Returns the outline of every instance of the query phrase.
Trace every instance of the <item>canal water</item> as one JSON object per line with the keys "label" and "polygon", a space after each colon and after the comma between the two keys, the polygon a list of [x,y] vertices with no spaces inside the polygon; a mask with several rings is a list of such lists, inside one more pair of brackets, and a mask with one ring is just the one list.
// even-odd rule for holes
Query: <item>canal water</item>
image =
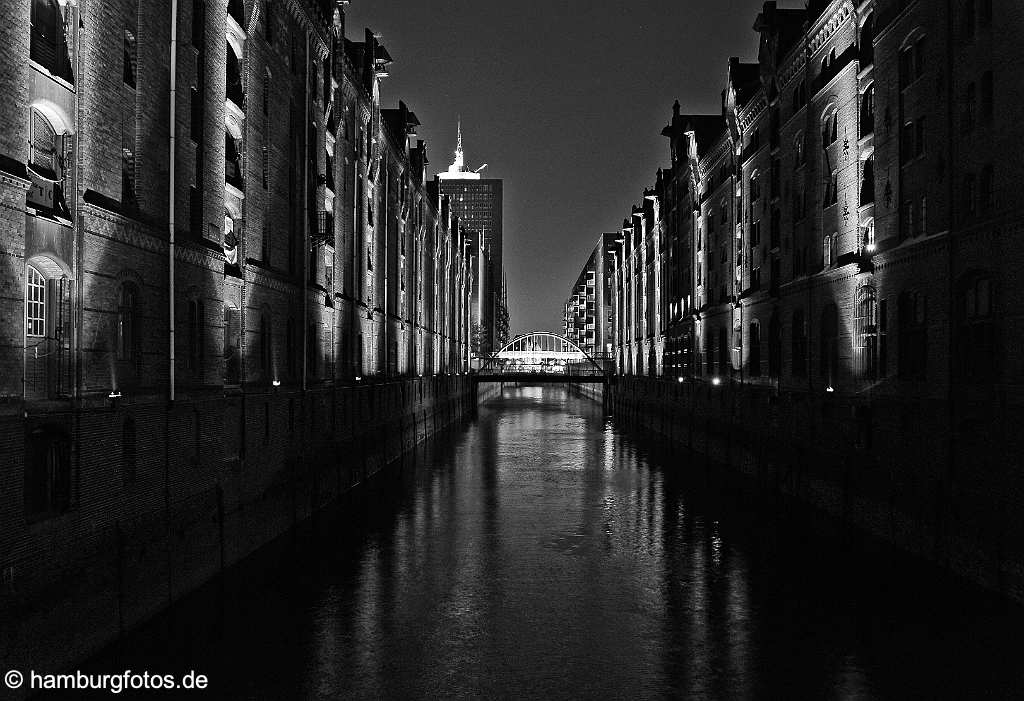
{"label": "canal water", "polygon": [[505,388],[499,398],[481,407],[477,418],[418,453],[303,531],[274,544],[82,667],[92,672],[182,673],[191,669],[209,676],[215,698],[425,698],[444,697],[793,699],[1020,697],[1024,686],[1023,611],[893,551],[867,541],[814,516],[718,483],[685,452],[663,450],[621,430],[602,415],[600,403],[569,395],[562,387]]}

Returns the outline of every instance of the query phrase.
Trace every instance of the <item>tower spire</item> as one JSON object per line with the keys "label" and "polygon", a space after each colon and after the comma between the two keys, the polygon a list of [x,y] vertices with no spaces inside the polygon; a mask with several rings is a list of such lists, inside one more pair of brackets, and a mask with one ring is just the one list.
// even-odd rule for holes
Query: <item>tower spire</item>
{"label": "tower spire", "polygon": [[475,171],[470,171],[465,164],[461,127],[461,115],[458,115],[457,122],[457,143],[453,161],[445,173],[438,174],[443,179],[470,179],[475,180],[480,179],[479,173]]}

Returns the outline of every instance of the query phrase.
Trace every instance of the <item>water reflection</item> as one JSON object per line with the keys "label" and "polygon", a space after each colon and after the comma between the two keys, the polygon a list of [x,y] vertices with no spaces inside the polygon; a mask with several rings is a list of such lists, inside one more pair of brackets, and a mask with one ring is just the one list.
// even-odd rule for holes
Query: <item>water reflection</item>
{"label": "water reflection", "polygon": [[[355,496],[313,532],[244,564],[223,586],[203,592],[90,664],[97,671],[198,669],[212,677],[218,697],[266,698],[443,696],[777,698],[855,698],[1011,695],[1024,681],[1015,657],[1021,612],[814,520],[807,514],[790,515],[713,482],[681,452],[641,446],[601,415],[600,405],[552,388],[506,388],[498,401],[481,408],[477,421],[425,451],[393,478]],[[224,624],[210,631],[200,622],[214,609]]]}

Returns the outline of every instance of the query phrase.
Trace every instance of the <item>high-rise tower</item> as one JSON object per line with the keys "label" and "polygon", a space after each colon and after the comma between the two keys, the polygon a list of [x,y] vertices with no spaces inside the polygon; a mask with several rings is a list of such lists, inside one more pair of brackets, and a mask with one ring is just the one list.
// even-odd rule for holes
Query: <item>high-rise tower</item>
{"label": "high-rise tower", "polygon": [[473,293],[472,326],[477,343],[474,352],[487,353],[497,350],[499,342],[508,335],[508,315],[502,291],[503,269],[502,245],[503,241],[502,215],[503,199],[502,179],[483,178],[480,173],[485,164],[472,171],[465,164],[460,120],[458,124],[457,145],[452,163],[446,171],[437,175],[441,195],[449,195],[456,213],[469,233],[477,255],[477,271]]}

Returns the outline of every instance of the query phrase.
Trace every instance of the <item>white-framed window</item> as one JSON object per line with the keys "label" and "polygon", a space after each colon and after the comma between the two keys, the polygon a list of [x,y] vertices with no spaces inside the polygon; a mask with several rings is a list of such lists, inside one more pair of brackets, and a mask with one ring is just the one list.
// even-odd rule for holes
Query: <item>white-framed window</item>
{"label": "white-framed window", "polygon": [[44,337],[46,333],[46,280],[38,270],[31,266],[27,266],[26,315],[26,335],[32,337]]}

